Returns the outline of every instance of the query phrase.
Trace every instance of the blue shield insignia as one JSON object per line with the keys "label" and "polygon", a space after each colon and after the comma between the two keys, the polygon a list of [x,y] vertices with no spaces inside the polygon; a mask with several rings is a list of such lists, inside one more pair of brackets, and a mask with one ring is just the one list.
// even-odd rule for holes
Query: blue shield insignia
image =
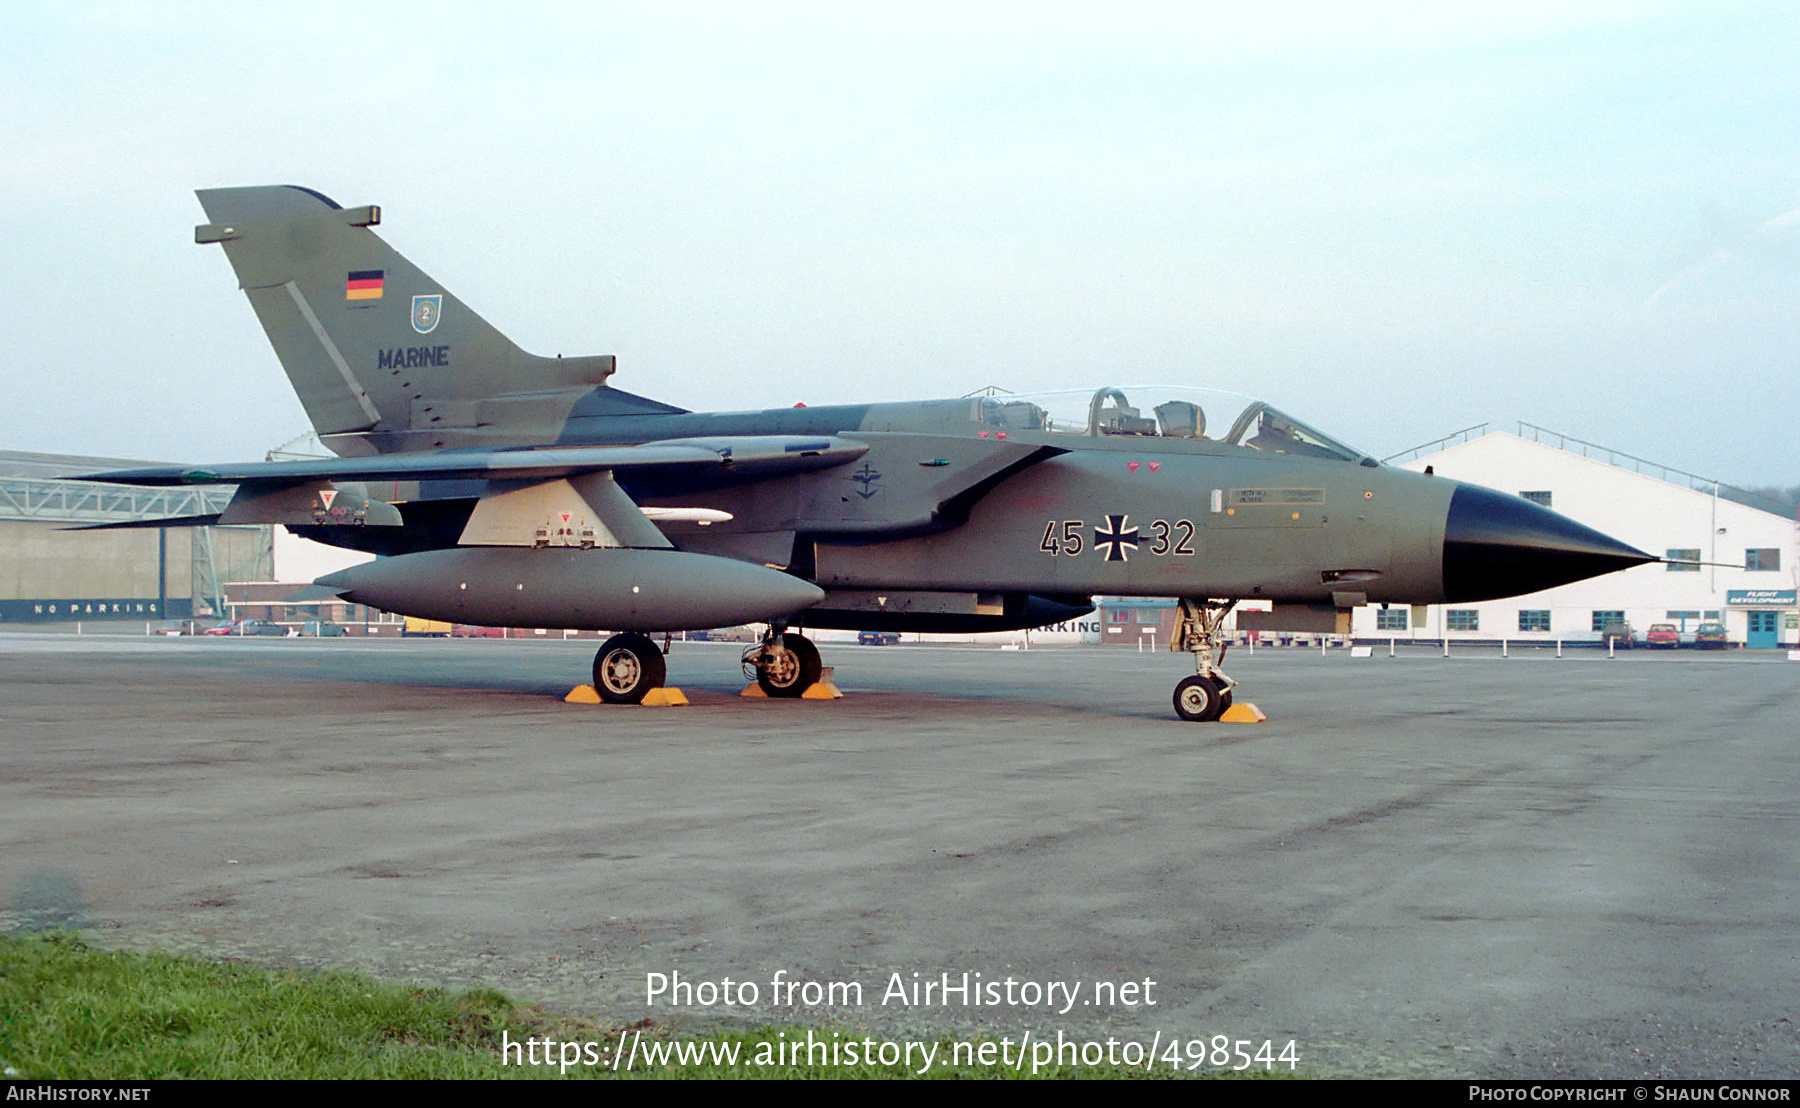
{"label": "blue shield insignia", "polygon": [[417,295],[412,298],[411,323],[415,331],[421,334],[430,333],[438,325],[441,314],[442,293],[431,295]]}

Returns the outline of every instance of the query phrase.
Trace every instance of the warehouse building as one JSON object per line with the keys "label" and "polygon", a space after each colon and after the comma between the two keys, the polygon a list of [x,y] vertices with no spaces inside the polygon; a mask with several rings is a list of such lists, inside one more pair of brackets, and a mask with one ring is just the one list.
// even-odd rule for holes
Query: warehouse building
{"label": "warehouse building", "polygon": [[1639,645],[1651,624],[1675,624],[1683,644],[1691,644],[1700,623],[1724,623],[1731,644],[1760,648],[1795,645],[1800,639],[1800,608],[1796,604],[1797,571],[1800,565],[1800,528],[1790,510],[1709,479],[1521,422],[1516,434],[1475,428],[1419,449],[1398,465],[1517,494],[1670,562],[1643,566],[1535,594],[1484,603],[1418,608],[1372,606],[1356,610],[1352,628],[1359,639],[1599,643],[1606,626],[1628,622]]}
{"label": "warehouse building", "polygon": [[231,488],[140,488],[67,480],[70,475],[153,464],[128,460],[0,451],[0,625],[103,620],[163,621],[208,616],[223,610],[224,584],[236,580],[265,580],[272,576],[272,530],[265,526],[72,530],[90,524],[116,524],[219,512],[231,496]]}

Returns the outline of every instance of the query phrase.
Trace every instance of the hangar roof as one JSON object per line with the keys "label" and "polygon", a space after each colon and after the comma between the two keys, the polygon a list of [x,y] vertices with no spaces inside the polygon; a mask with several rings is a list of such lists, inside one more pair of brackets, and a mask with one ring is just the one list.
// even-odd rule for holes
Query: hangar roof
{"label": "hangar roof", "polygon": [[158,464],[151,462],[111,458],[0,450],[0,477],[21,477],[44,480],[109,469]]}
{"label": "hangar roof", "polygon": [[[1572,455],[1651,478],[1678,487],[1719,497],[1772,515],[1794,518],[1795,507],[1760,493],[1564,434],[1523,421],[1517,421],[1517,431],[1510,437],[1535,443]],[[1510,433],[1490,430],[1490,424],[1483,423],[1454,432],[1439,439],[1382,459],[1384,464],[1397,464],[1413,468],[1437,455],[1490,436]]]}
{"label": "hangar roof", "polygon": [[152,489],[64,480],[79,473],[154,464],[136,460],[0,450],[0,519],[88,523],[116,523],[136,520],[212,514],[221,511],[235,489],[195,487]]}

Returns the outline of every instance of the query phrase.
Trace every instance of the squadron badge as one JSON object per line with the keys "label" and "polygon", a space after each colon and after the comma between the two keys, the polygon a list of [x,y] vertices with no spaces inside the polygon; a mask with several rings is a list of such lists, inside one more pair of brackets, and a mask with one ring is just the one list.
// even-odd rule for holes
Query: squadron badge
{"label": "squadron badge", "polygon": [[427,334],[434,330],[440,319],[442,294],[416,295],[412,298],[411,323],[415,331],[421,334]]}

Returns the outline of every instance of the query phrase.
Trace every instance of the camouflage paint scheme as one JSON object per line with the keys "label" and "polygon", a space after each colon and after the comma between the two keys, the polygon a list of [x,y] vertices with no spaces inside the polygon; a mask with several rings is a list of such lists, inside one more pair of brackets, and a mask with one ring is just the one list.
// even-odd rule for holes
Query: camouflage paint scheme
{"label": "camouflage paint scheme", "polygon": [[[1525,592],[1652,560],[1644,554],[1517,497],[1382,465],[1266,406],[1249,402],[1230,429],[1208,438],[1201,402],[1180,398],[1143,416],[1128,389],[1104,388],[1082,395],[1087,418],[1055,418],[1031,399],[1005,396],[714,413],[690,412],[611,387],[614,358],[528,355],[374,234],[379,208],[344,208],[308,188],[274,186],[200,191],[209,220],[195,239],[221,245],[332,459],[116,471],[91,479],[140,484],[234,483],[239,489],[222,522],[279,522],[312,539],[389,556],[383,568],[332,574],[321,582],[404,614],[521,626],[680,630],[755,620],[784,625],[879,630],[998,630],[1055,623],[1089,610],[1095,594],[1277,602],[1262,624],[1312,628],[1352,605],[1476,600]],[[646,551],[629,576],[657,593],[655,605],[584,599],[584,580],[619,585],[619,550]]]}

